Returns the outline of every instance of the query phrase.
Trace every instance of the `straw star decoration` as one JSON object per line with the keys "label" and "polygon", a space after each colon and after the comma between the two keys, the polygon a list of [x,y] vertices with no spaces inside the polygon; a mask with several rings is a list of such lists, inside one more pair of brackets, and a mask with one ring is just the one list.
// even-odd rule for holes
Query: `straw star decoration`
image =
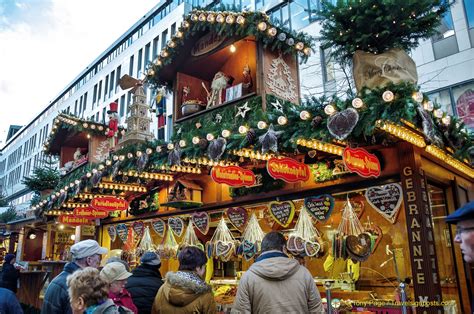
{"label": "straw star decoration", "polygon": [[247,112],[251,110],[248,106],[248,102],[245,103],[245,104],[239,107],[237,107],[238,109],[238,113],[237,111],[236,117],[240,115],[241,117],[245,119],[245,116]]}

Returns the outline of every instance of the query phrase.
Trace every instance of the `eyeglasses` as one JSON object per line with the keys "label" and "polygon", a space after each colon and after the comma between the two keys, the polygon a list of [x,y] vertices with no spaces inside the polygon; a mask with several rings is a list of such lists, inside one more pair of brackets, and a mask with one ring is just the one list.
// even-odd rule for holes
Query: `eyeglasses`
{"label": "eyeglasses", "polygon": [[474,227],[468,227],[464,228],[462,227],[458,227],[457,226],[455,235],[458,236],[465,232],[472,231],[474,230]]}

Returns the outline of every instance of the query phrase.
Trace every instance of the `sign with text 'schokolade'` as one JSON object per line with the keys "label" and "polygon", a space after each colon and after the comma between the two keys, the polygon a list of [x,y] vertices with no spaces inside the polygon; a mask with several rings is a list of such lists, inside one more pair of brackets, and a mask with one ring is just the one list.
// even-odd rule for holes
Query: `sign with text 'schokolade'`
{"label": "sign with text 'schokolade'", "polygon": [[214,166],[211,171],[211,176],[213,180],[217,183],[223,183],[233,187],[251,186],[255,185],[255,174],[250,170],[245,169],[237,166]]}
{"label": "sign with text 'schokolade'", "polygon": [[381,167],[380,162],[377,157],[373,154],[371,154],[364,149],[360,148],[353,149],[353,148],[346,147],[343,152],[343,160],[346,167],[348,169],[352,172],[354,172],[363,177],[367,178],[372,176],[375,177],[379,177],[381,173]]}
{"label": "sign with text 'schokolade'", "polygon": [[104,218],[108,217],[108,212],[104,210],[99,210],[89,207],[79,207],[74,209],[73,215],[76,217],[80,218],[91,219],[89,220]]}
{"label": "sign with text 'schokolade'", "polygon": [[108,196],[104,197],[100,197],[94,198],[91,202],[90,206],[95,209],[100,210],[109,211],[126,210],[129,208],[129,204],[126,200],[117,198],[115,197]]}
{"label": "sign with text 'schokolade'", "polygon": [[61,223],[73,226],[86,225],[87,225],[91,224],[91,220],[85,218],[77,217],[73,216],[75,215],[60,215],[58,219],[60,223]]}
{"label": "sign with text 'schokolade'", "polygon": [[309,167],[305,164],[297,161],[291,158],[285,157],[283,158],[272,158],[268,160],[266,167],[268,172],[272,178],[276,179],[280,179],[286,182],[291,183],[302,181],[304,182],[308,180],[310,176],[310,171]]}

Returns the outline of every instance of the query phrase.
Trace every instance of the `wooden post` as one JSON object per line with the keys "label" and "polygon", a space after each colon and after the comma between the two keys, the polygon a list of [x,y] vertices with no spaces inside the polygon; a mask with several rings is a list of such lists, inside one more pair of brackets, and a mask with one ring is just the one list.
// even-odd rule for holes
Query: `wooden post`
{"label": "wooden post", "polygon": [[415,302],[419,302],[417,309],[417,313],[442,313],[443,309],[440,305],[442,300],[441,289],[439,278],[438,267],[432,223],[431,214],[426,184],[426,179],[423,171],[420,166],[421,162],[420,156],[416,154],[412,145],[404,142],[398,144],[399,150],[399,158],[404,200],[408,239],[415,297]]}

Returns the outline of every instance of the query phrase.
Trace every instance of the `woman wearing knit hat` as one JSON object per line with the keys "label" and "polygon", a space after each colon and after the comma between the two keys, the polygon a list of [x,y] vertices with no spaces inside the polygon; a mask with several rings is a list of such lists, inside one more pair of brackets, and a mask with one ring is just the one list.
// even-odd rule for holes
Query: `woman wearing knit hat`
{"label": "woman wearing knit hat", "polygon": [[119,262],[114,262],[106,264],[100,273],[100,277],[109,283],[109,292],[108,294],[109,298],[113,300],[116,305],[121,306],[127,308],[132,311],[136,314],[138,314],[138,310],[133,301],[129,292],[125,288],[128,279],[132,274],[128,272],[124,264]]}
{"label": "woman wearing knit hat", "polygon": [[160,271],[161,261],[159,256],[154,252],[145,252],[140,260],[141,264],[132,271],[132,276],[128,278],[126,288],[132,296],[133,301],[139,310],[139,314],[150,314],[151,312],[154,299],[159,289],[163,284],[162,277]]}
{"label": "woman wearing knit hat", "polygon": [[0,287],[8,289],[15,293],[17,292],[17,284],[19,276],[19,269],[15,268],[14,264],[16,260],[16,256],[13,254],[7,254],[5,257],[4,262],[0,276]]}

